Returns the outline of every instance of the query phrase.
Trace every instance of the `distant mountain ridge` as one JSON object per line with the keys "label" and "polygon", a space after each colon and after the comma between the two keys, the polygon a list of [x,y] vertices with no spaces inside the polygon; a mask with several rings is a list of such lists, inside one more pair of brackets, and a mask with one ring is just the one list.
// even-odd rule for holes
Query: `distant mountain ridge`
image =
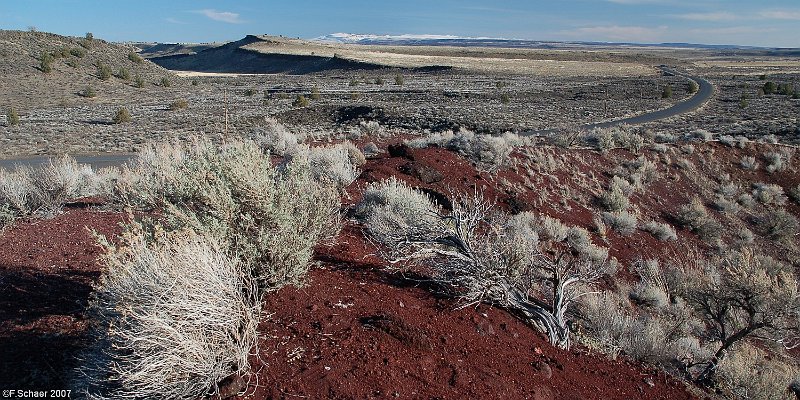
{"label": "distant mountain ridge", "polygon": [[690,43],[645,43],[623,42],[573,41],[546,41],[519,39],[480,37],[465,37],[450,35],[407,34],[396,35],[355,34],[345,33],[334,33],[309,39],[313,41],[333,43],[370,45],[414,45],[437,46],[472,46],[518,48],[539,48],[546,49],[594,46],[602,47],[607,46],[642,47],[667,48],[702,49],[723,49],[756,50],[785,49],[786,48],[776,48],[738,45],[714,45]]}

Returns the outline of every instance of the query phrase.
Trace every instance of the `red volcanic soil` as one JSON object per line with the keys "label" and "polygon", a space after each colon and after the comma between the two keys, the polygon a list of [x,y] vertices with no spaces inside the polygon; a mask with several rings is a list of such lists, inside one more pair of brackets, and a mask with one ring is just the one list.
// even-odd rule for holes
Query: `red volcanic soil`
{"label": "red volcanic soil", "polygon": [[[588,399],[694,399],[682,383],[654,369],[621,359],[613,361],[576,347],[569,352],[553,348],[541,334],[503,310],[484,306],[461,308],[451,300],[440,297],[421,276],[389,272],[373,246],[365,240],[359,227],[348,221],[334,245],[319,247],[306,285],[300,288],[289,287],[268,295],[258,351],[251,358],[253,372],[240,398],[270,399],[315,398],[357,399],[378,397],[454,399],[473,398]],[[80,348],[87,323],[84,313],[91,286],[100,275],[99,251],[87,226],[109,236],[118,233],[123,214],[69,208],[64,214],[49,220],[20,222],[0,235],[0,387],[63,387],[63,372],[74,365],[74,352]],[[528,172],[519,166],[493,174],[477,171],[469,162],[444,148],[412,149],[394,147],[392,153],[369,160],[343,200],[349,206],[359,201],[366,184],[395,176],[434,195],[477,190],[497,202],[497,207],[509,211],[528,210],[557,217],[569,223],[591,228],[593,195],[606,186],[614,165],[636,157],[622,150],[603,155],[592,151],[552,149],[569,169],[531,175],[535,185],[522,179]],[[645,191],[631,199],[649,220],[666,221],[669,213],[701,191],[699,184],[673,165],[659,165],[660,178]],[[679,229],[677,242],[663,243],[641,230],[626,238],[610,232],[605,239],[593,234],[596,243],[611,247],[611,254],[626,265],[640,257],[686,254],[686,248],[708,248],[692,233]],[[765,149],[743,150],[707,144],[716,152],[713,159],[721,165],[702,166],[700,151],[691,157],[698,167],[731,172],[746,190],[748,182],[786,180],[784,188],[798,183],[798,176],[743,172],[735,165],[743,154],[758,154]],[[798,207],[790,204],[787,208],[797,215]],[[558,197],[566,187],[571,196]],[[623,272],[619,279],[631,278]]]}
{"label": "red volcanic soil", "polygon": [[20,222],[0,234],[0,389],[67,389],[64,382],[64,371],[73,365],[73,354],[81,346],[81,337],[88,326],[84,313],[93,284],[101,274],[97,259],[100,253],[90,229],[107,236],[119,235],[119,223],[124,220],[123,214],[73,209],[52,219]]}
{"label": "red volcanic soil", "polygon": [[461,399],[692,399],[684,385],[660,372],[625,361],[611,361],[600,355],[592,355],[580,350],[564,351],[553,348],[541,335],[503,310],[484,307],[459,308],[452,301],[432,295],[425,282],[417,277],[384,272],[379,259],[371,255],[357,227],[347,226],[334,247],[320,248],[317,257],[322,263],[309,274],[307,285],[301,288],[287,287],[268,298],[264,311],[271,314],[261,325],[262,338],[257,355],[252,357],[255,373],[242,399],[332,398],[337,399],[396,398]]}

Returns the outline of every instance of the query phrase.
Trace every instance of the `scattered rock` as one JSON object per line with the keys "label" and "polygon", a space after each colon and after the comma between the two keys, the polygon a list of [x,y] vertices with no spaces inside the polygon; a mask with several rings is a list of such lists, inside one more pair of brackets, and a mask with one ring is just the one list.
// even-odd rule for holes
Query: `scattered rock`
{"label": "scattered rock", "polygon": [[442,181],[444,177],[442,173],[433,167],[426,163],[418,161],[406,164],[400,168],[402,172],[415,177],[426,184],[430,184]]}
{"label": "scattered rock", "polygon": [[387,149],[390,156],[393,157],[399,157],[406,158],[413,161],[414,159],[413,154],[411,154],[411,149],[406,145],[402,143],[397,144],[393,144],[389,145]]}
{"label": "scattered rock", "polygon": [[232,397],[236,395],[246,388],[248,382],[240,376],[235,374],[226,378],[219,383],[219,399],[226,399]]}
{"label": "scattered rock", "polygon": [[535,376],[539,378],[548,379],[552,378],[552,370],[548,363],[542,360],[537,360],[539,361],[535,361],[531,364],[535,372]]}

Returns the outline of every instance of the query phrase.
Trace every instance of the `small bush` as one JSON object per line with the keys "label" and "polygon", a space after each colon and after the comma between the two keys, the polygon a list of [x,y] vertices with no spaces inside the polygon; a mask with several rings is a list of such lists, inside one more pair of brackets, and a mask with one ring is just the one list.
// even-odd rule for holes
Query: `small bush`
{"label": "small bush", "polygon": [[756,157],[748,156],[743,156],[740,162],[741,167],[746,170],[757,170],[758,168],[758,163],[755,158]]}
{"label": "small bush", "polygon": [[753,400],[767,400],[788,399],[793,396],[789,393],[789,388],[800,372],[797,366],[783,362],[780,357],[776,357],[753,345],[745,343],[734,348],[723,360],[720,364],[716,382],[725,398]]}
{"label": "small bush", "polygon": [[668,99],[672,98],[673,94],[673,90],[671,86],[669,85],[668,85],[663,88],[662,95],[661,94],[662,99]]}
{"label": "small bush", "polygon": [[46,52],[41,54],[39,59],[40,63],[39,68],[42,72],[47,73],[52,72],[52,64],[55,59],[52,54]]}
{"label": "small bush", "polygon": [[107,80],[111,78],[112,74],[111,68],[108,66],[102,63],[98,62],[96,68],[97,66],[97,77],[102,80]]}
{"label": "small bush", "polygon": [[608,190],[602,193],[598,199],[601,206],[608,211],[614,212],[626,210],[629,206],[630,202],[628,197],[629,195],[620,185],[612,181],[612,183]]}
{"label": "small bush", "polygon": [[688,83],[688,88],[687,86],[688,93],[693,94],[697,93],[698,89],[699,91],[699,85],[693,80]]}
{"label": "small bush", "polygon": [[18,125],[20,122],[20,117],[16,110],[12,107],[10,107],[7,112],[6,118],[8,125],[13,126]]}
{"label": "small bush", "polygon": [[37,168],[26,166],[18,167],[10,172],[0,169],[0,205],[7,205],[11,211],[18,215],[27,216],[36,214],[46,216],[51,216],[59,212],[65,202],[78,198],[100,194],[99,190],[100,184],[99,179],[89,166],[80,165],[71,157],[66,156],[53,159]]}
{"label": "small bush", "polygon": [[321,240],[333,238],[339,230],[339,196],[334,188],[314,179],[308,157],[293,157],[276,168],[271,159],[253,141],[233,141],[220,146],[213,145],[210,140],[197,140],[185,146],[164,144],[144,147],[132,166],[125,167],[115,185],[112,198],[116,204],[143,210],[163,209],[165,229],[176,230],[187,227],[228,247],[228,253],[237,255],[245,269],[267,290],[273,290],[288,284],[301,284],[308,269],[314,246]]}
{"label": "small bush", "polygon": [[114,122],[113,123],[117,124],[128,123],[132,121],[132,118],[130,113],[127,108],[123,107],[120,107],[117,111],[112,120]]}
{"label": "small bush", "polygon": [[789,167],[792,157],[792,153],[787,151],[778,151],[774,152],[769,152],[764,154],[764,157],[766,165],[765,170],[771,174],[776,172],[780,172],[785,170]]}
{"label": "small bush", "polygon": [[128,54],[128,59],[132,62],[136,64],[140,64],[144,61],[142,57],[138,54],[134,52],[132,52]]}
{"label": "small bush", "polygon": [[[702,141],[707,142],[713,140],[713,134],[710,132],[706,130],[702,129],[696,129],[692,134],[693,137]],[[694,149],[693,145],[692,147],[692,152],[686,154],[692,154]]]}
{"label": "small bush", "polygon": [[248,356],[256,344],[260,310],[260,298],[253,282],[237,262],[226,254],[224,247],[191,231],[182,231],[159,235],[149,240],[144,232],[135,229],[123,237],[123,245],[116,247],[108,245],[104,263],[107,269],[90,303],[89,311],[94,324],[91,334],[92,344],[82,355],[83,362],[74,375],[72,385],[79,394],[91,398],[155,398],[192,399],[219,392],[218,383],[233,374],[242,375],[248,371]]}
{"label": "small bush", "polygon": [[381,136],[383,132],[383,128],[378,121],[360,121],[359,126],[360,130],[364,133],[371,136]]}
{"label": "small bush", "polygon": [[97,94],[94,88],[90,87],[86,87],[78,93],[82,97],[88,98],[92,98],[96,97]]}
{"label": "small bush", "polygon": [[800,204],[800,184],[798,184],[798,185],[792,188],[788,191],[788,195],[795,203]]}
{"label": "small bush", "polygon": [[78,58],[82,58],[86,56],[87,53],[85,49],[81,48],[73,48],[71,49],[70,50],[70,54]]}
{"label": "small bush", "polygon": [[321,99],[321,97],[319,89],[316,86],[312,88],[310,96],[311,99],[316,101]]}
{"label": "small bush", "polygon": [[797,235],[800,224],[795,216],[783,209],[777,209],[768,211],[759,217],[755,218],[755,224],[758,231],[763,235],[771,239],[779,241],[790,239]]}
{"label": "small bush", "polygon": [[776,93],[778,89],[778,87],[776,83],[771,81],[767,81],[762,87],[764,94],[768,94],[767,95]]}
{"label": "small bush", "polygon": [[318,181],[325,182],[338,188],[343,189],[348,186],[359,176],[360,172],[359,167],[366,163],[364,155],[351,142],[345,142],[331,147],[323,147],[311,148],[307,156],[310,165],[312,176]]}
{"label": "small bush", "polygon": [[682,225],[698,235],[703,241],[712,242],[720,238],[722,231],[722,225],[711,216],[708,213],[707,209],[698,198],[694,198],[691,202],[682,206],[676,216],[676,220]]}
{"label": "small bush", "polygon": [[782,205],[786,203],[787,199],[781,186],[774,184],[757,183],[753,185],[753,197],[759,202],[765,205]]}
{"label": "small bush", "polygon": [[144,79],[137,75],[134,79],[133,82],[134,87],[139,88],[143,88],[145,85],[145,83]]}
{"label": "small bush", "polygon": [[243,92],[244,96],[250,97],[254,95],[255,95],[256,91],[254,89],[250,88],[248,89],[247,89]]}
{"label": "small bush", "polygon": [[511,103],[511,99],[509,94],[505,93],[501,95],[500,99],[502,104],[506,105]]}
{"label": "small bush", "polygon": [[653,221],[649,221],[642,226],[642,229],[652,234],[656,238],[661,241],[672,241],[677,240],[677,234],[675,230],[671,225],[664,223],[660,223]]}
{"label": "small bush", "polygon": [[405,81],[405,80],[402,74],[396,74],[395,77],[395,85],[404,85]]}
{"label": "small bush", "polygon": [[174,101],[169,105],[169,109],[175,111],[175,110],[186,109],[188,106],[188,101],[185,99],[178,99]]}
{"label": "small bush", "polygon": [[298,95],[292,103],[293,107],[299,107],[303,108],[308,106],[310,103],[308,99],[304,96],[302,95]]}
{"label": "small bush", "polygon": [[731,214],[735,214],[739,212],[739,204],[736,200],[732,200],[728,197],[721,195],[717,195],[714,201],[713,205],[716,210],[722,212]]}
{"label": "small bush", "polygon": [[160,86],[163,87],[169,87],[171,86],[171,82],[169,78],[167,77],[162,77],[159,82]]}
{"label": "small bush", "polygon": [[122,68],[118,71],[117,76],[118,78],[123,80],[128,81],[131,79],[131,75],[129,71],[127,69],[123,68]]}
{"label": "small bush", "polygon": [[265,121],[265,127],[255,130],[251,136],[256,144],[266,153],[281,156],[291,155],[298,151],[298,144],[302,142],[302,139],[289,131],[286,127],[273,118],[267,118]]}
{"label": "small bush", "polygon": [[638,222],[637,221],[637,216],[631,212],[625,211],[618,211],[616,212],[605,212],[602,214],[603,220],[611,229],[624,236],[630,236],[636,231]]}

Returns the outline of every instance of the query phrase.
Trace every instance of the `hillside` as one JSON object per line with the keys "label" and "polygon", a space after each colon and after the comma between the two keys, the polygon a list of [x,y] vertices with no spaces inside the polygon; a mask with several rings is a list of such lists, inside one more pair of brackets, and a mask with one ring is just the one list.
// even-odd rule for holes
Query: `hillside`
{"label": "hillside", "polygon": [[261,52],[248,48],[249,45],[260,44],[276,45],[284,42],[276,42],[273,38],[249,35],[244,38],[221,46],[207,49],[195,54],[182,54],[150,58],[153,62],[165,68],[173,70],[208,72],[257,74],[274,73],[303,74],[342,69],[372,69],[381,68],[377,65],[357,62],[336,57],[332,55],[294,54],[268,51]]}
{"label": "hillside", "polygon": [[[549,75],[583,77],[592,76],[647,76],[656,73],[649,65],[652,60],[616,58],[608,59],[596,57],[585,52],[575,53],[544,52],[534,49],[512,49],[423,46],[394,46],[330,43],[280,37],[248,35],[243,39],[193,54],[151,58],[154,62],[168,69],[190,71],[238,73],[280,73],[303,74],[333,70],[371,70],[383,68],[394,68],[408,70],[443,70],[456,69],[460,71],[485,72],[506,74],[513,73],[529,75]],[[492,59],[491,63],[484,62],[487,58]]]}
{"label": "hillside", "polygon": [[[112,97],[127,98],[138,90],[134,86],[136,78],[140,77],[146,85],[157,84],[163,76],[175,80],[172,73],[135,55],[136,47],[116,44],[95,38],[89,41],[84,38],[69,37],[44,32],[0,31],[0,86],[11,89],[0,91],[0,107],[11,106],[21,110],[73,101],[85,88],[91,88],[100,93],[114,93]],[[42,55],[52,57],[50,73],[42,71]],[[112,75],[105,80],[101,79],[98,64],[106,66]]]}

